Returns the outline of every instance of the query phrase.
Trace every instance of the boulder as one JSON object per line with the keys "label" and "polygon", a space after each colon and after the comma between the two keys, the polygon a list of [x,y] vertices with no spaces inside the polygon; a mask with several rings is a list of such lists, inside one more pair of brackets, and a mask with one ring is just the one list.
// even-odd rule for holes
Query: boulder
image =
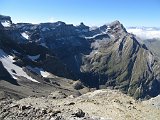
{"label": "boulder", "polygon": [[77,81],[73,83],[72,87],[77,90],[79,90],[84,88],[84,86],[81,81]]}
{"label": "boulder", "polygon": [[80,118],[85,116],[85,112],[84,112],[80,109],[78,109],[75,113],[71,114],[74,115],[76,117]]}

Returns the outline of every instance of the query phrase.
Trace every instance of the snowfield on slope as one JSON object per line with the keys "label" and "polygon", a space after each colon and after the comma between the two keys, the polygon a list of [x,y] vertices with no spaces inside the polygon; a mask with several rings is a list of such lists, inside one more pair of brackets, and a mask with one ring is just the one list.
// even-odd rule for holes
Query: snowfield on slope
{"label": "snowfield on slope", "polygon": [[26,31],[20,34],[26,39],[29,39],[29,36]]}
{"label": "snowfield on slope", "polygon": [[12,25],[10,23],[5,21],[6,22],[1,22],[1,24],[5,27],[10,27]]}
{"label": "snowfield on slope", "polygon": [[52,74],[48,73],[50,72],[45,71],[41,68],[36,67],[34,68],[30,67],[32,66],[27,66],[27,68],[40,75],[44,77],[47,77]]}
{"label": "snowfield on slope", "polygon": [[[6,54],[1,48],[0,50],[0,60],[5,68],[10,74],[14,79],[19,79],[15,76],[22,76],[34,82],[38,82],[39,83],[38,81],[32,78],[25,73],[27,72],[24,72],[22,68],[12,63],[14,62],[13,57],[13,56]],[[14,71],[16,72],[13,72]]]}

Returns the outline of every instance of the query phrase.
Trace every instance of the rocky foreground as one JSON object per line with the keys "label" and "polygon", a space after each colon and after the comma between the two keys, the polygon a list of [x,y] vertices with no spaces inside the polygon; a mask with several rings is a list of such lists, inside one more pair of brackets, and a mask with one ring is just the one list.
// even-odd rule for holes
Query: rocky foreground
{"label": "rocky foreground", "polygon": [[160,116],[160,96],[158,96],[149,100],[143,101],[137,101],[130,97],[118,91],[106,89],[107,90],[95,90],[97,91],[87,93],[78,97],[74,97],[73,95],[67,96],[65,93],[58,91],[52,93],[46,97],[30,97],[22,99],[17,101],[12,99],[8,100],[1,101],[0,104],[0,119],[3,120],[159,120]]}

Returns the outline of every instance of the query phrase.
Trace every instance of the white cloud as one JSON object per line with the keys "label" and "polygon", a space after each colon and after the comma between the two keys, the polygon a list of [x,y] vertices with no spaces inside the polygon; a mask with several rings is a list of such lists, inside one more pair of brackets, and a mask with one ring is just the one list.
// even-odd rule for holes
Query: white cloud
{"label": "white cloud", "polygon": [[146,29],[142,28],[131,28],[127,29],[128,32],[134,34],[140,38],[143,39],[147,39],[160,38],[160,30],[156,30],[152,28],[144,28]]}

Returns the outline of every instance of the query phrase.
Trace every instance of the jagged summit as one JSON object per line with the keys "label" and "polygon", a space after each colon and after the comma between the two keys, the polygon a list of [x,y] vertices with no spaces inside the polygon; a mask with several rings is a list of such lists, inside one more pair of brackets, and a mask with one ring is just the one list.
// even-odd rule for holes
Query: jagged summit
{"label": "jagged summit", "polygon": [[112,26],[116,26],[116,25],[120,26],[124,28],[123,24],[121,22],[117,20],[116,20],[111,23],[109,24]]}
{"label": "jagged summit", "polygon": [[0,15],[0,29],[2,29],[4,27],[10,27],[12,24],[11,17],[9,16]]}
{"label": "jagged summit", "polygon": [[81,21],[80,26],[85,26],[83,22],[82,23]]}
{"label": "jagged summit", "polygon": [[11,17],[9,16],[0,15],[0,21],[3,22],[7,21],[11,23],[12,25]]}
{"label": "jagged summit", "polygon": [[123,32],[127,33],[127,32],[124,26],[122,25],[124,24],[119,23],[121,22],[117,20],[115,21],[114,21],[109,24],[108,23],[108,27],[109,27],[117,32],[118,32],[119,29],[121,31],[119,32]]}
{"label": "jagged summit", "polygon": [[112,22],[111,21],[110,25],[120,25],[121,24],[119,20],[116,20]]}
{"label": "jagged summit", "polygon": [[80,25],[77,26],[83,28],[87,27],[88,28],[90,26],[87,26],[82,22],[81,21]]}

